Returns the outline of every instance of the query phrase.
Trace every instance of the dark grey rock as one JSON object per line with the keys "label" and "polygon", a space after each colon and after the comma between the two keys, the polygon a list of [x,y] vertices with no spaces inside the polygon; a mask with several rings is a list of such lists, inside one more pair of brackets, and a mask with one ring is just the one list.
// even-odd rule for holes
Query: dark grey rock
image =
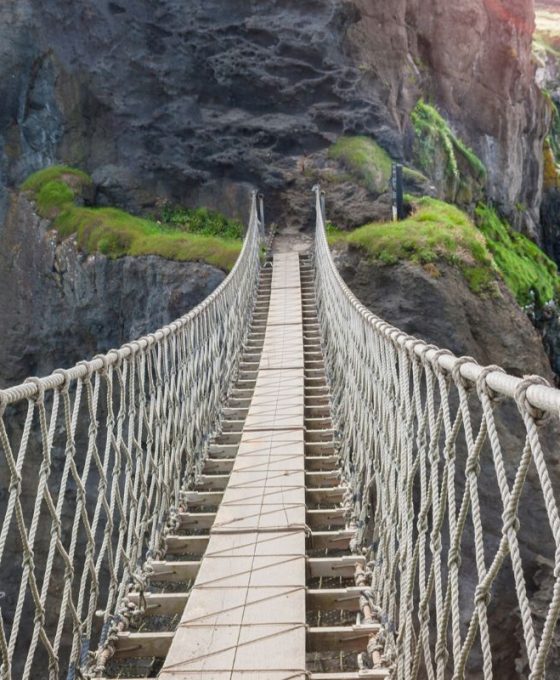
{"label": "dark grey rock", "polygon": [[73,239],[61,240],[55,231],[47,231],[48,223],[40,219],[24,196],[14,196],[6,221],[0,229],[0,291],[0,316],[3,328],[3,339],[0,345],[0,387],[16,383],[31,375],[44,375],[59,367],[68,368],[78,361],[153,331],[184,314],[210,294],[226,276],[222,271],[203,263],[181,263],[154,256],[113,259],[98,254],[86,255],[78,250]]}

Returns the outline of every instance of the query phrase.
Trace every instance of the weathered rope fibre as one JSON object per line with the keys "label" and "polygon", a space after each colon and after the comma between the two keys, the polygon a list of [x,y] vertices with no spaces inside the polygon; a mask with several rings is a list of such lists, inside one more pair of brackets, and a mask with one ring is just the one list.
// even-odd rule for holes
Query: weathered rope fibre
{"label": "weathered rope fibre", "polygon": [[126,597],[131,588],[142,593],[150,570],[150,561],[162,556],[166,534],[180,505],[181,491],[199,471],[209,437],[219,430],[222,407],[233,383],[250,324],[259,280],[262,232],[255,193],[243,249],[231,273],[207,299],[183,317],[149,335],[66,370],[58,370],[46,378],[32,378],[20,385],[0,392],[0,676],[1,680],[47,677],[51,679],[80,677],[94,651],[105,648],[112,631],[132,615]]}
{"label": "weathered rope fibre", "polygon": [[325,232],[323,195],[317,186],[317,221],[314,257],[317,304],[344,473],[352,492],[353,520],[358,528],[358,546],[368,554],[376,607],[385,630],[387,658],[394,659],[393,678],[485,678],[528,677],[534,680],[545,677],[547,656],[552,670],[559,660],[557,622],[560,611],[560,538],[558,452],[560,393],[538,377],[515,378],[496,366],[480,367],[472,358],[455,356],[399,331],[366,309],[347,288],[334,264]]}

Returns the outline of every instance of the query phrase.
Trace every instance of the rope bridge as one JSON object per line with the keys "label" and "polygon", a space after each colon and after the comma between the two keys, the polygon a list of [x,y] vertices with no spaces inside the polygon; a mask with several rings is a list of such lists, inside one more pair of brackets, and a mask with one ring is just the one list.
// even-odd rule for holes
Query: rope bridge
{"label": "rope bridge", "polygon": [[[515,662],[522,677],[544,678],[547,658],[552,653],[560,603],[560,518],[558,512],[555,460],[560,393],[536,377],[514,378],[495,366],[483,367],[400,332],[364,308],[344,284],[331,257],[325,233],[323,196],[317,189],[317,223],[314,259],[315,297],[343,480],[350,490],[346,506],[357,568],[356,585],[371,584],[362,591],[368,615],[361,623],[380,628],[357,661],[361,672],[380,666],[394,679],[494,677],[511,649],[524,650]],[[35,378],[0,392],[0,679],[97,677],[112,639],[145,615],[146,582],[165,551],[165,538],[176,532],[183,494],[203,468],[212,435],[220,431],[223,406],[236,377],[253,315],[261,266],[262,223],[255,194],[244,245],[236,266],[218,289],[191,313],[149,336],[42,379]],[[547,585],[539,591],[534,582],[539,569]]]}
{"label": "rope bridge", "polygon": [[[317,222],[315,248],[316,287],[325,358],[329,373],[335,421],[340,425],[342,465],[352,490],[358,546],[367,545],[378,610],[387,634],[386,654],[395,659],[395,678],[445,678],[451,669],[455,678],[463,678],[471,658],[476,677],[493,678],[493,639],[500,638],[498,627],[513,616],[520,621],[519,637],[524,641],[531,680],[545,677],[545,666],[560,611],[560,521],[557,498],[560,489],[553,489],[549,467],[556,464],[560,392],[538,377],[514,378],[496,366],[480,367],[471,357],[458,357],[395,329],[361,305],[342,280],[332,260],[325,233],[323,196],[317,189]],[[538,635],[532,610],[520,536],[520,517],[533,526],[536,517],[539,530],[550,537],[539,549],[549,557],[552,586]],[[487,529],[489,513],[498,517],[498,525]],[[507,602],[491,597],[495,585]]]}
{"label": "rope bridge", "polygon": [[[252,313],[260,266],[260,227],[255,194],[247,235],[236,265],[221,285],[201,304],[185,316],[150,335],[67,370],[60,370],[43,379],[31,378],[23,384],[0,392],[1,487],[7,490],[7,503],[1,499],[0,588],[5,594],[0,621],[0,678],[34,678],[47,663],[50,678],[67,677],[71,680],[87,662],[89,651],[105,645],[108,633],[123,615],[134,616],[140,612],[122,610],[130,584],[142,591],[152,560],[158,558],[165,534],[173,528],[182,486],[194,476],[203,458],[206,441],[218,425],[221,406],[234,377]],[[28,639],[20,639],[23,623],[34,622]],[[12,564],[14,553],[23,555],[23,564]],[[45,560],[40,564],[34,557],[39,548]]]}

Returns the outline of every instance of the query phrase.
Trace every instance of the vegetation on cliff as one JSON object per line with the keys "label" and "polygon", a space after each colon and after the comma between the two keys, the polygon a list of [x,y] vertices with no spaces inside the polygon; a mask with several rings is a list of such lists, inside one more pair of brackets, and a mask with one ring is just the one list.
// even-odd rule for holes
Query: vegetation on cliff
{"label": "vegetation on cliff", "polygon": [[84,206],[84,196],[93,191],[93,183],[88,175],[78,170],[64,166],[53,166],[35,173],[24,182],[22,189],[35,201],[38,213],[43,217],[52,220],[53,226],[62,236],[76,235],[79,247],[86,252],[99,252],[113,259],[124,256],[156,255],[176,261],[202,261],[225,270],[232,269],[241,247],[242,226],[237,222],[229,220],[219,214],[205,209],[189,210],[167,210],[165,221],[159,222],[134,216],[116,208]]}
{"label": "vegetation on cliff", "polygon": [[476,218],[480,231],[484,234],[489,251],[492,253],[496,266],[508,287],[522,306],[527,305],[534,301],[540,306],[558,297],[560,290],[560,280],[556,264],[533,242],[521,233],[513,231],[509,225],[502,219],[492,207],[480,203],[476,210]]}
{"label": "vegetation on cliff", "polygon": [[399,222],[375,223],[366,225],[350,233],[344,233],[329,227],[329,241],[333,244],[343,241],[361,250],[369,257],[385,264],[394,264],[400,261],[409,261],[422,265],[434,276],[438,276],[437,262],[442,261],[457,267],[463,273],[473,293],[496,293],[495,279],[498,273],[521,306],[536,301],[540,306],[556,298],[560,292],[560,280],[556,265],[536,244],[520,233],[513,231],[509,225],[501,219],[493,208],[481,203],[476,210],[476,223],[464,212],[457,207],[436,199],[424,197],[412,200],[412,212],[408,218]]}
{"label": "vegetation on cliff", "polygon": [[415,160],[421,170],[431,177],[442,189],[448,200],[462,204],[470,204],[478,200],[483,189],[486,176],[486,167],[476,155],[459,137],[454,134],[449,125],[435,107],[420,99],[411,114],[411,120],[415,133],[413,149]]}
{"label": "vegetation on cliff", "polygon": [[428,197],[423,197],[418,200],[414,199],[412,213],[408,218],[399,222],[375,223],[366,225],[348,234],[338,233],[328,236],[331,243],[343,240],[352,246],[360,249],[369,257],[385,264],[394,264],[400,261],[407,260],[425,266],[434,276],[438,276],[437,261],[444,261],[456,266],[462,271],[471,289],[475,292],[494,291],[495,272],[492,257],[487,247],[483,236],[467,215],[458,208],[442,201]]}
{"label": "vegetation on cliff", "polygon": [[328,149],[328,158],[341,162],[350,175],[357,183],[362,185],[375,194],[379,194],[388,191],[392,168],[392,162],[390,157],[373,139],[363,136],[342,136]]}

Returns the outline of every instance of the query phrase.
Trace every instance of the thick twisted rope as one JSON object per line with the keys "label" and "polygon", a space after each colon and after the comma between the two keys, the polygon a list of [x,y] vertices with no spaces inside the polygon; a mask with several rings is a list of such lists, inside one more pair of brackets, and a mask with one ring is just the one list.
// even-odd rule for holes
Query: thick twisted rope
{"label": "thick twisted rope", "polygon": [[239,259],[226,280],[197,308],[154,333],[42,379],[33,378],[18,386],[0,391],[0,480],[5,488],[5,502],[0,495],[0,582],[5,593],[0,614],[0,679],[43,677],[46,668],[50,679],[77,677],[97,648],[103,658],[117,625],[124,629],[139,612],[131,611],[126,595],[132,587],[141,594],[149,579],[151,560],[164,556],[165,536],[172,526],[181,501],[181,489],[188,487],[202,463],[208,438],[219,429],[222,406],[234,379],[249,327],[257,290],[261,255],[261,228],[256,194],[252,203],[250,222]]}
{"label": "thick twisted rope", "polygon": [[[387,644],[395,645],[396,660],[392,673],[396,679],[464,677],[466,673],[489,680],[496,673],[495,658],[502,635],[495,622],[508,622],[510,635],[523,639],[514,662],[524,665],[531,680],[545,678],[546,664],[560,612],[560,517],[549,466],[555,450],[545,451],[545,427],[557,434],[560,393],[538,378],[518,379],[493,366],[481,367],[470,357],[459,357],[400,332],[362,306],[342,280],[330,253],[324,226],[324,199],[317,187],[317,224],[314,256],[317,303],[327,369],[333,395],[334,417],[339,431],[343,473],[351,490],[359,543],[368,548],[372,566],[372,590],[386,630]],[[523,519],[538,511],[543,519],[543,535],[549,535],[554,568],[550,575],[552,586],[545,617],[538,626],[528,584],[532,568],[520,535]],[[508,408],[519,437],[516,449],[505,449],[502,408]],[[517,607],[496,600],[510,590]],[[488,531],[489,520],[500,518],[501,530]],[[539,494],[530,494],[527,488],[530,477]]]}

